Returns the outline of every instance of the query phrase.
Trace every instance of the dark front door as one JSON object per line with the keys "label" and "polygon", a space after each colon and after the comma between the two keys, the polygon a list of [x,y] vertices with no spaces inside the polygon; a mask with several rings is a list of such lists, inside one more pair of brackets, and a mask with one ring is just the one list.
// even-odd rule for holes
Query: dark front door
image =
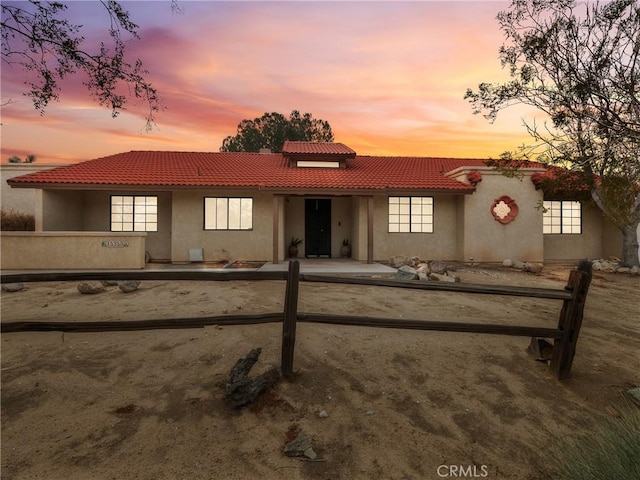
{"label": "dark front door", "polygon": [[305,204],[305,256],[331,256],[331,199],[306,199]]}

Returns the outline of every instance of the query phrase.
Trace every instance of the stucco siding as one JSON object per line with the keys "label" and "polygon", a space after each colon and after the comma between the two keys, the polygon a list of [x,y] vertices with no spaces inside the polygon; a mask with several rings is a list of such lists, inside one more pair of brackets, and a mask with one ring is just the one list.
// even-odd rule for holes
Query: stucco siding
{"label": "stucco siding", "polygon": [[456,245],[457,230],[456,197],[452,195],[424,195],[434,197],[434,220],[433,233],[393,233],[389,232],[388,216],[389,212],[388,196],[374,196],[374,260],[381,261],[387,261],[393,256],[397,255],[418,256],[424,259],[439,259],[452,260],[456,258],[457,243]]}
{"label": "stucco siding", "polygon": [[[201,190],[175,190],[172,195],[172,232],[171,259],[175,262],[189,262],[189,250],[193,248],[204,248],[204,261],[270,260],[272,259],[273,233],[273,203],[271,194],[258,193],[254,191],[235,191],[231,194],[227,191]],[[204,197],[253,197],[253,230],[204,230]]]}
{"label": "stucco siding", "polygon": [[552,261],[562,260],[567,261],[576,261],[582,259],[588,259],[607,258],[611,256],[622,257],[622,234],[602,213],[596,206],[589,204],[582,204],[582,235],[572,235],[550,234],[544,236],[545,260]]}
{"label": "stucco siding", "polygon": [[43,190],[42,195],[42,227],[43,231],[84,231],[84,196],[81,192],[70,190]]}
{"label": "stucco siding", "polygon": [[143,268],[145,264],[145,233],[76,232],[2,232],[1,250],[4,270],[49,269],[53,270],[76,269],[132,269]]}
{"label": "stucco siding", "polygon": [[12,210],[16,212],[35,215],[36,209],[36,189],[30,188],[12,188],[6,182],[11,178],[39,171],[48,170],[62,166],[61,164],[41,164],[36,163],[32,164],[3,164],[0,166],[1,178],[1,205],[3,210]]}
{"label": "stucco siding", "polygon": [[[523,179],[511,178],[489,170],[482,170],[483,180],[476,186],[476,192],[465,197],[464,204],[462,243],[462,256],[459,260],[468,261],[472,258],[476,261],[489,262],[501,262],[507,258],[516,260],[542,262],[544,257],[544,250],[542,228],[542,212],[539,207],[543,199],[542,191],[536,190],[527,173]],[[496,220],[491,212],[491,208],[495,200],[502,196],[508,196],[516,202],[518,209],[517,217],[508,224],[503,224]]]}
{"label": "stucco siding", "polygon": [[146,250],[150,255],[152,260],[171,260],[171,227],[172,223],[171,192],[137,191],[91,191],[82,193],[84,208],[84,231],[111,231],[111,195],[153,195],[158,197],[158,230],[154,232],[147,232],[146,241]]}

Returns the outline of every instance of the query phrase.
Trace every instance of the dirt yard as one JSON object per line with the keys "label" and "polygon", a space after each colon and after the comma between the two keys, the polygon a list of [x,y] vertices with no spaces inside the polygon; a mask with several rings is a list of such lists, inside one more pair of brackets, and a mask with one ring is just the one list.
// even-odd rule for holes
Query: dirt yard
{"label": "dirt yard", "polygon": [[[462,470],[467,478],[535,480],[552,478],[551,453],[563,443],[591,430],[599,419],[613,415],[627,389],[640,385],[640,277],[596,272],[586,304],[585,317],[570,380],[558,382],[550,374],[547,364],[533,360],[526,352],[528,337],[411,331],[298,324],[293,381],[283,381],[254,405],[236,412],[225,405],[222,395],[231,367],[252,348],[262,347],[262,354],[251,374],[259,374],[280,361],[281,324],[109,333],[8,333],[2,335],[2,418],[1,475],[3,479],[83,480],[236,479],[450,479]],[[113,286],[107,292],[91,296],[78,294],[75,283],[33,283],[21,292],[2,293],[2,321],[34,320],[133,320],[283,311],[284,282],[153,282],[143,282],[138,291],[126,295]],[[302,283],[299,311],[427,319],[556,326],[560,301],[419,291],[374,287]],[[549,266],[538,276],[503,268],[460,267],[456,273],[466,282],[563,288],[570,267]],[[299,430],[309,435],[320,462],[286,457],[282,448]]]}

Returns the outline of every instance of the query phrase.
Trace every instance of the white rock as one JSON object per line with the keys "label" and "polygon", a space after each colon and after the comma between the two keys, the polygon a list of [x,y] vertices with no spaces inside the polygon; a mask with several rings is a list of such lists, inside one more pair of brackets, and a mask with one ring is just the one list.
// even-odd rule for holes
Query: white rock
{"label": "white rock", "polygon": [[318,417],[321,418],[327,418],[329,416],[327,412],[325,410],[321,410],[318,414]]}
{"label": "white rock", "polygon": [[398,270],[395,276],[396,279],[403,280],[413,280],[418,277],[417,272],[415,269],[406,265],[402,265]]}
{"label": "white rock", "polygon": [[439,281],[443,282],[456,283],[460,282],[460,278],[456,276],[452,276],[441,274],[436,273],[432,273],[428,276],[432,280]]}
{"label": "white rock", "polygon": [[503,259],[502,265],[506,267],[512,267],[513,265],[513,261],[510,259],[505,259],[504,261]]}
{"label": "white rock", "polygon": [[26,288],[24,284],[24,283],[19,282],[21,283],[10,283],[2,284],[2,290],[8,292],[17,292],[22,290]]}
{"label": "white rock", "polygon": [[543,266],[544,267],[542,263],[526,263],[524,269],[525,271],[533,273],[539,273],[543,270]]}

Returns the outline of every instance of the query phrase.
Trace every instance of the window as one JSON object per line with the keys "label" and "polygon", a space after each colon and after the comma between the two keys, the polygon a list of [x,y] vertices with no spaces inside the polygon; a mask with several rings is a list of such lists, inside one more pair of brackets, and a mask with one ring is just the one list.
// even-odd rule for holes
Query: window
{"label": "window", "polygon": [[204,226],[205,230],[250,230],[253,228],[252,221],[253,198],[247,198],[206,197],[204,205]]}
{"label": "window", "polygon": [[581,206],[580,202],[574,201],[543,201],[544,210],[543,217],[543,234],[581,234]]}
{"label": "window", "polygon": [[433,197],[389,197],[389,232],[433,233]]}
{"label": "window", "polygon": [[141,232],[158,231],[158,225],[157,196],[111,196],[111,231],[122,231],[126,232],[137,231]]}

